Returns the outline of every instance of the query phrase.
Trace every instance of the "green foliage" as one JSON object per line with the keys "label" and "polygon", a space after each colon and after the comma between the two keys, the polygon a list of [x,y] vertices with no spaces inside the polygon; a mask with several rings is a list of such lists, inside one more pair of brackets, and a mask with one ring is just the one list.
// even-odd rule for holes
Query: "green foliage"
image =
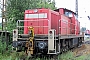
{"label": "green foliage", "polygon": [[6,8],[7,12],[7,16],[6,14],[8,20],[7,27],[8,29],[7,30],[11,32],[12,32],[12,30],[16,28],[16,21],[19,20],[24,20],[24,11],[28,9],[30,9],[43,8],[41,7],[46,8],[55,9],[55,1],[47,0],[8,0],[7,3],[7,7]]}
{"label": "green foliage", "polygon": [[0,26],[0,30],[2,30],[2,26]]}
{"label": "green foliage", "polygon": [[[16,53],[18,52],[13,52],[13,54],[12,52],[10,56],[10,53],[8,56],[7,54],[1,55],[0,53],[0,60],[23,60],[21,59],[25,58],[25,60],[52,60],[54,59],[46,58],[38,58],[40,57],[34,58],[29,58],[28,56],[24,55],[24,52]],[[81,55],[83,56],[75,57],[73,54],[73,52],[69,52],[71,51],[64,53],[59,55],[57,60],[90,60],[90,54],[88,55]]]}
{"label": "green foliage", "polygon": [[38,3],[37,4],[37,8],[43,8],[41,7],[46,8],[48,8],[53,10],[56,9],[55,5],[55,1],[49,1],[51,0],[45,1],[46,0],[42,0]]}
{"label": "green foliage", "polygon": [[65,60],[69,60],[74,58],[74,57],[73,53],[69,51],[70,52],[63,53],[63,54],[58,56],[58,59]]}
{"label": "green foliage", "polygon": [[90,55],[83,55],[76,57],[74,56],[73,52],[69,51],[67,52],[62,54],[58,56],[58,60],[89,60],[90,58],[89,57]]}
{"label": "green foliage", "polygon": [[[81,56],[74,59],[75,60],[85,60],[86,56]],[[87,58],[86,60],[88,60]]]}
{"label": "green foliage", "polygon": [[4,53],[6,50],[6,43],[4,42],[2,42],[1,38],[0,40],[0,53],[3,54],[4,54]]}
{"label": "green foliage", "polygon": [[2,30],[2,23],[0,23],[0,30]]}

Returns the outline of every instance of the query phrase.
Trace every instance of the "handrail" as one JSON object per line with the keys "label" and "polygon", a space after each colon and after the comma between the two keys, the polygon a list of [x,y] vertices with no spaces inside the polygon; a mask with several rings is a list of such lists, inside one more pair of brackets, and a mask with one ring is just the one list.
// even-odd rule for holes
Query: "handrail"
{"label": "handrail", "polygon": [[[50,27],[48,26],[32,26],[35,27]],[[19,27],[30,27],[28,26],[16,26]]]}
{"label": "handrail", "polygon": [[[71,27],[68,28],[68,25],[63,27],[60,27],[60,25],[59,25],[59,31],[60,31],[60,28],[62,28],[62,29],[66,29],[66,31],[68,33],[68,31],[67,31],[69,29],[70,31],[76,31],[77,29],[76,29],[76,24],[67,21],[63,21],[63,19],[61,19],[58,21],[59,23],[60,24],[60,22],[62,20],[62,22],[64,22],[66,24],[74,25],[75,26],[73,30]],[[60,34],[60,33],[59,34]]]}
{"label": "handrail", "polygon": [[[36,22],[34,21],[38,22],[43,21],[48,21],[48,26],[42,26],[44,25],[40,26],[32,26],[34,27],[50,27],[50,23],[49,20],[45,19],[39,19],[41,20],[36,19],[38,20],[18,20],[17,23],[17,28],[27,27],[29,26],[19,26],[20,21],[21,22],[26,22],[24,21],[31,22]],[[60,28],[58,29],[62,28],[66,30],[67,34],[68,33],[68,29],[70,30],[71,31],[76,31],[75,27],[76,29],[76,24],[70,22],[69,23],[67,19],[67,21],[63,21],[61,18],[58,23],[61,24],[60,23],[61,19],[63,23],[64,22],[67,24],[71,24],[75,26],[73,29],[70,27],[69,28],[68,27],[68,25],[63,27],[60,27],[60,24],[59,26],[58,28]],[[48,28],[48,29],[49,29],[50,28]],[[59,31],[60,31],[61,30],[59,30]]]}
{"label": "handrail", "polygon": [[[38,24],[36,25],[31,25],[31,27],[33,27],[40,28],[40,27],[44,28],[48,28],[49,31],[50,27],[50,23],[49,20],[45,19],[43,19],[37,20],[39,19],[35,20],[34,19],[32,20],[18,20],[17,23],[17,27],[19,31],[23,30],[20,28],[28,28],[29,27],[28,24],[25,26],[24,25],[20,25],[21,23],[28,22],[26,23],[31,22],[38,22],[36,23],[41,22],[43,23],[44,21],[47,22],[47,25],[42,24],[42,25],[39,26]],[[43,33],[44,33],[44,32],[43,31]]]}
{"label": "handrail", "polygon": [[32,26],[35,27],[49,27],[50,25],[49,24],[49,20],[43,19],[44,20],[39,19],[41,20],[18,20],[17,23],[17,27],[27,27],[29,26],[19,26],[18,23],[18,22],[21,23],[19,22],[24,22],[27,21],[25,22],[37,21],[37,22],[42,21],[48,21],[48,26]]}

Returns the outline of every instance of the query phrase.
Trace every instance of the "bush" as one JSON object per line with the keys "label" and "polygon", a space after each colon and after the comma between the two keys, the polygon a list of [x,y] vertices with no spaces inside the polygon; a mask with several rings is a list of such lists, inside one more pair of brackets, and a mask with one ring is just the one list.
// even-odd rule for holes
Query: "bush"
{"label": "bush", "polygon": [[2,42],[2,40],[0,40],[0,53],[3,54],[4,54],[4,53],[6,50],[6,42]]}

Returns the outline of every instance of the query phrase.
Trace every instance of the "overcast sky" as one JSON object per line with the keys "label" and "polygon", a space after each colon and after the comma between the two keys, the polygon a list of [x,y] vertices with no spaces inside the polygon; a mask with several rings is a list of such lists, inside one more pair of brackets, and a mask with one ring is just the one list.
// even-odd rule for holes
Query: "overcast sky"
{"label": "overcast sky", "polygon": [[[90,0],[78,0],[78,11],[79,17],[81,17],[83,18],[79,18],[80,24],[81,26],[85,27],[85,26],[89,29],[90,29],[89,25],[90,27],[90,22],[87,17],[89,15],[90,17],[90,6],[89,8],[90,4]],[[75,0],[55,0],[56,4],[56,7],[59,8],[66,8],[71,10],[75,12]],[[0,17],[0,21],[1,23],[1,19]],[[2,0],[0,0],[0,1],[1,1]],[[1,6],[1,5],[0,4],[0,6]],[[85,13],[85,11],[86,11],[86,12]],[[1,12],[0,11],[0,13],[1,13]]]}
{"label": "overcast sky", "polygon": [[[87,27],[85,28],[90,29],[89,25],[90,27],[90,22],[87,17],[88,16],[90,16],[90,6],[89,8],[90,4],[90,0],[78,0],[78,11],[79,17],[83,17],[82,18],[78,18],[78,19],[80,22],[81,27]],[[56,2],[56,7],[60,8],[63,7],[61,8],[66,8],[70,9],[75,12],[75,0],[55,0]],[[85,11],[86,11],[86,12],[85,13]]]}

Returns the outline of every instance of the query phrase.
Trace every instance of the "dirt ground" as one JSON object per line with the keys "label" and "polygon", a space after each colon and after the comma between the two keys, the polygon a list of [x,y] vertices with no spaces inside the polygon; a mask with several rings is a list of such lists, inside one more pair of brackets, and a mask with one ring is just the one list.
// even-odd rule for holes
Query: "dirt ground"
{"label": "dirt ground", "polygon": [[86,41],[85,41],[83,45],[81,47],[77,48],[73,51],[74,55],[77,57],[84,55],[85,56],[86,55],[90,55],[90,40]]}

